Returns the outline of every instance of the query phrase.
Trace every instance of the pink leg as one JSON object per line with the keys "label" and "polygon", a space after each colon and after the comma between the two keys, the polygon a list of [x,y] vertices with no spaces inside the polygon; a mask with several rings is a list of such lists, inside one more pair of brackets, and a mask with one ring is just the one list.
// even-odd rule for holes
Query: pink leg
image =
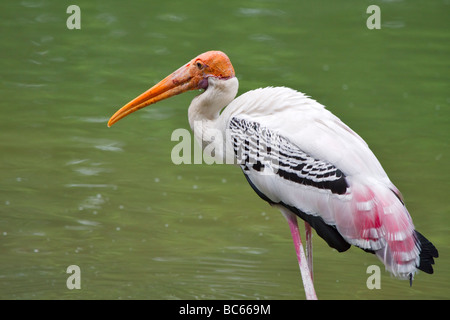
{"label": "pink leg", "polygon": [[312,234],[312,230],[310,225],[305,220],[305,228],[306,246],[306,250],[308,266],[309,269],[311,274],[311,279],[314,280],[313,273],[313,263]]}
{"label": "pink leg", "polygon": [[282,211],[289,224],[289,225],[293,239],[301,274],[307,300],[317,300],[317,298],[314,287],[310,271],[308,267],[301,240],[296,216],[290,212],[286,211]]}

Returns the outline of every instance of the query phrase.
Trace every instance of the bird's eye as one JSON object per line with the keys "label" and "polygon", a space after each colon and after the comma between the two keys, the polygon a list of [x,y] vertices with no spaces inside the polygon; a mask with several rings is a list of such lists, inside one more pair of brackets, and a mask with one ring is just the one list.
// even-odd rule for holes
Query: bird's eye
{"label": "bird's eye", "polygon": [[203,64],[200,62],[196,62],[196,67],[197,65],[198,69],[202,69],[203,68]]}

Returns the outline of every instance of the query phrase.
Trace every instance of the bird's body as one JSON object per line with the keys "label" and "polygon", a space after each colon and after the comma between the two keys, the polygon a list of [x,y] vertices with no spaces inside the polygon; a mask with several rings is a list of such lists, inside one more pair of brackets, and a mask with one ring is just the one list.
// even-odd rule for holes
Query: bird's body
{"label": "bird's body", "polygon": [[[214,149],[232,151],[236,158],[242,152],[237,160],[255,191],[271,204],[286,208],[310,223],[329,245],[343,252],[352,245],[374,252],[394,275],[404,279],[415,272],[419,264],[420,246],[417,242],[412,221],[399,193],[364,140],[322,105],[301,93],[285,87],[271,87],[249,91],[234,99],[238,84],[227,84],[227,89],[219,89],[223,96],[218,100],[215,91],[210,89],[224,83],[210,77],[208,90],[194,99],[189,109],[189,120],[192,130],[199,133],[195,136],[200,144],[228,141],[224,148],[218,144]],[[231,139],[210,139],[218,132],[224,133],[231,130]],[[225,152],[216,155],[224,163],[227,156]],[[204,109],[208,111],[209,117],[199,117]],[[267,144],[272,147],[269,154],[266,149]],[[288,151],[292,157],[283,156]],[[248,151],[244,150],[247,142]]]}
{"label": "bird's body", "polygon": [[281,210],[291,223],[293,214],[308,222],[331,247],[343,252],[353,245],[376,254],[390,272],[398,277],[412,279],[418,268],[431,274],[433,258],[437,256],[437,251],[432,244],[416,231],[399,191],[393,184],[375,156],[363,139],[321,104],[301,93],[285,87],[271,87],[249,91],[236,98],[238,83],[228,57],[220,52],[207,52],[197,57],[117,112],[110,120],[110,125],[128,114],[149,104],[165,98],[163,91],[172,95],[180,93],[175,88],[184,86],[183,91],[202,88],[206,90],[193,99],[188,111],[189,122],[199,144],[213,146],[215,157],[224,162],[231,158],[240,166],[249,183],[260,197]]}

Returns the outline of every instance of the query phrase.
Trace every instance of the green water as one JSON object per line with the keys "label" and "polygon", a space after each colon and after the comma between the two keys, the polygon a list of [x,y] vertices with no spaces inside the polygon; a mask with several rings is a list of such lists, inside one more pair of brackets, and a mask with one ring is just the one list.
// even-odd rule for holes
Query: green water
{"label": "green water", "polygon": [[[187,107],[197,92],[186,93],[138,112],[107,129],[107,119],[120,107],[199,53],[213,49],[225,51],[233,62],[240,84],[239,94],[258,87],[285,85],[306,93],[329,108],[368,142],[392,180],[402,192],[417,228],[441,250],[434,275],[418,274],[411,289],[406,281],[392,279],[375,257],[355,248],[339,255],[314,234],[314,266],[316,291],[320,299],[450,299],[449,247],[450,103],[449,77],[450,31],[450,1],[236,1],[89,1],[12,0],[2,2],[0,13],[1,40],[0,45],[0,299],[305,299],[289,228],[281,214],[259,199],[247,184],[239,168],[223,165],[174,165],[171,161],[171,133],[178,128],[188,128]],[[368,290],[366,268],[374,263],[382,267],[381,290]],[[381,30],[368,30],[366,8],[372,3],[381,7]],[[71,3],[81,7],[81,30],[68,30],[66,9]],[[68,290],[66,268],[77,264],[81,271],[81,289]]]}

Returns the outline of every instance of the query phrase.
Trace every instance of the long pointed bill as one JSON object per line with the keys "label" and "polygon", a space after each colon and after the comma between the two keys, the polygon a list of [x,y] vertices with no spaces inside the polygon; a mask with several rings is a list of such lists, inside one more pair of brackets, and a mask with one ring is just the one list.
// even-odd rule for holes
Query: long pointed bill
{"label": "long pointed bill", "polygon": [[116,112],[108,121],[108,127],[112,126],[115,123],[126,116],[149,105],[178,94],[191,90],[197,89],[202,79],[201,75],[190,68],[190,63],[180,68],[165,78],[157,84],[128,103]]}
{"label": "long pointed bill", "polygon": [[199,89],[206,89],[208,84],[208,77],[212,76],[222,79],[228,79],[235,76],[234,70],[228,57],[223,52],[217,51],[209,51],[200,55],[193,59],[188,63],[177,70],[147,91],[142,94],[125,105],[112,116],[108,122],[109,127],[124,117],[144,107],[170,97],[190,90]]}

